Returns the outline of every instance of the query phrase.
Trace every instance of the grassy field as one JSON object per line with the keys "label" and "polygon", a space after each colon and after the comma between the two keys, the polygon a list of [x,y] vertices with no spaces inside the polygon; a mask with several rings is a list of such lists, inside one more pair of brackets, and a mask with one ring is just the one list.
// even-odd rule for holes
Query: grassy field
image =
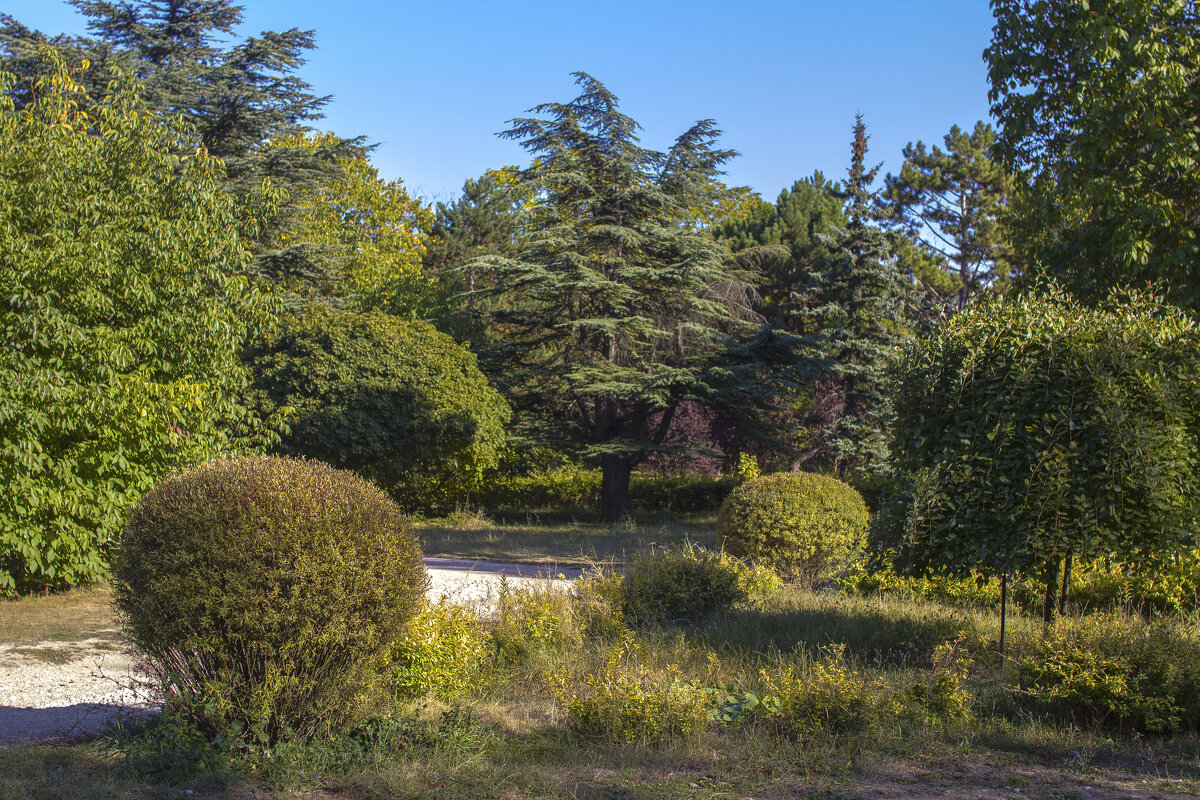
{"label": "grassy field", "polygon": [[628,523],[610,526],[596,521],[594,513],[568,511],[512,514],[505,518],[464,515],[421,521],[417,528],[427,556],[456,556],[523,563],[577,564],[614,561],[623,562],[632,554],[653,544],[669,544],[688,540],[707,547],[716,547],[715,514],[651,516]]}
{"label": "grassy field", "polygon": [[[906,597],[860,597],[788,588],[758,606],[739,605],[698,622],[643,628],[625,638],[590,639],[571,627],[569,600],[550,592],[523,598],[524,608],[541,608],[563,623],[553,637],[536,633],[525,618],[500,618],[497,629],[512,625],[517,641],[529,644],[496,663],[486,680],[458,697],[429,698],[398,708],[386,721],[338,741],[300,748],[281,748],[269,759],[227,764],[218,759],[197,770],[190,749],[166,741],[170,731],[51,746],[32,744],[0,749],[0,799],[9,800],[87,800],[97,798],[240,800],[254,798],[497,798],[647,799],[980,797],[1091,798],[1200,796],[1200,760],[1194,735],[1156,736],[1114,730],[1043,714],[1005,689],[1005,660],[996,651],[998,623],[994,609],[957,608]],[[864,682],[901,686],[913,676],[932,674],[939,646],[948,641],[971,642],[973,662],[964,686],[970,693],[970,716],[916,724],[891,719],[859,730],[822,729],[799,735],[763,718],[652,742],[621,743],[581,731],[548,687],[557,678],[568,693],[595,682],[615,653],[650,676],[677,675],[702,686],[758,686],[765,676],[793,670],[810,676],[835,650]],[[577,556],[606,561],[647,542],[711,536],[711,524],[687,519],[674,525],[611,530],[588,523],[524,520],[509,525],[458,518],[423,527],[432,554],[566,562]],[[31,632],[60,640],[90,636],[113,625],[103,589],[6,603],[0,609],[5,641],[29,642]],[[1029,616],[1009,619],[1014,642],[1040,634],[1039,624]],[[632,710],[640,693],[656,691],[653,682],[625,690]],[[147,747],[155,753],[154,766],[147,767]]]}

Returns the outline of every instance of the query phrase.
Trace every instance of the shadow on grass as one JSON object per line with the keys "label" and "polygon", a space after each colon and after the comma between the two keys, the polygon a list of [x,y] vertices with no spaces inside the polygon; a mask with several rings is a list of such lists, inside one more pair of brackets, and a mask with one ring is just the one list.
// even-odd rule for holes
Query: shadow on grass
{"label": "shadow on grass", "polygon": [[708,547],[717,546],[715,528],[710,515],[692,518],[675,515],[656,521],[612,525],[572,518],[541,516],[534,512],[523,512],[521,517],[511,517],[511,522],[498,522],[483,518],[467,520],[451,518],[444,520],[427,520],[417,529],[427,556],[468,558],[523,563],[556,563],[565,565],[612,561],[624,562],[635,553],[654,544],[680,543],[686,540]]}
{"label": "shadow on grass", "polygon": [[772,651],[787,653],[797,650],[808,652],[830,645],[844,644],[848,656],[866,665],[888,668],[929,666],[932,650],[975,625],[974,619],[936,606],[853,597],[835,593],[790,590],[763,610],[737,609],[720,614],[692,632],[712,647],[732,649],[747,657]]}

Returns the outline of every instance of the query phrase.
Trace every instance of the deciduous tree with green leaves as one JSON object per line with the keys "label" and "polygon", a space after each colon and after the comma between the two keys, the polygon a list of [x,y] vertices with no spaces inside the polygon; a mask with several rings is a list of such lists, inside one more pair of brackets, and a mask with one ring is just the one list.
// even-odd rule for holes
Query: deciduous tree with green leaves
{"label": "deciduous tree with green leaves", "polygon": [[908,347],[897,373],[894,492],[880,518],[903,562],[913,569],[966,574],[973,569],[992,576],[1018,572],[1047,579],[1048,618],[1061,563],[1075,555],[1130,563],[1152,563],[1186,546],[1193,538],[1200,507],[1200,333],[1187,315],[1145,293],[1112,298],[1092,309],[1054,287],[1040,294],[984,298]]}
{"label": "deciduous tree with green leaves", "polygon": [[160,477],[183,466],[226,454],[261,448],[272,436],[238,401],[249,378],[239,358],[243,341],[268,323],[275,308],[243,276],[251,258],[238,233],[239,213],[226,191],[219,162],[194,143],[188,128],[146,112],[138,100],[136,84],[118,73],[109,95],[90,99],[57,53],[46,49],[31,101],[18,111],[10,97],[11,77],[4,77],[0,101],[0,295],[6,299],[0,309],[0,478],[7,489],[0,498],[0,593],[80,584],[104,576],[111,545],[129,506]]}
{"label": "deciduous tree with green leaves", "polygon": [[1200,309],[1200,247],[1200,152],[1200,12],[1191,0],[993,0],[993,40],[985,55],[988,62],[992,111],[1000,126],[995,149],[1007,164],[1030,174],[1018,193],[1012,235],[1019,254],[1034,272],[1053,275],[1081,297],[1098,301],[1111,289],[1163,283],[1171,301],[1195,313]]}
{"label": "deciduous tree with green leaves", "polygon": [[725,249],[706,232],[684,223],[691,209],[705,207],[720,166],[734,153],[714,147],[719,132],[711,120],[701,121],[680,136],[666,153],[641,146],[636,121],[619,112],[617,98],[591,75],[575,73],[582,92],[570,102],[536,105],[530,117],[515,119],[504,136],[519,141],[536,159],[520,179],[540,199],[536,224],[523,229],[516,258],[484,257],[469,267],[490,277],[491,285],[480,296],[495,298],[490,323],[505,335],[491,342],[492,374],[503,378],[520,418],[517,428],[572,447],[603,467],[602,514],[607,521],[616,521],[630,512],[629,483],[632,469],[662,447],[675,410],[686,399],[710,404],[735,375],[721,367],[736,337],[756,330],[759,322],[750,305],[750,289],[730,267]]}

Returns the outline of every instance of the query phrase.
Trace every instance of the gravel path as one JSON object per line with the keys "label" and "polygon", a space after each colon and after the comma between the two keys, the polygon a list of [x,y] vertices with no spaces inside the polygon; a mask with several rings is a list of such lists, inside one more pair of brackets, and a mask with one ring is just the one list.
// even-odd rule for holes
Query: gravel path
{"label": "gravel path", "polygon": [[[44,741],[84,736],[102,731],[116,720],[134,718],[155,713],[156,703],[139,687],[132,657],[111,639],[97,638],[74,642],[46,642],[0,645],[0,745],[32,739]],[[456,559],[430,558],[425,560],[430,580],[430,598],[443,597],[485,609],[490,607],[503,575],[513,588],[550,579],[564,583],[580,576],[579,568],[561,568],[551,565],[525,565]]]}

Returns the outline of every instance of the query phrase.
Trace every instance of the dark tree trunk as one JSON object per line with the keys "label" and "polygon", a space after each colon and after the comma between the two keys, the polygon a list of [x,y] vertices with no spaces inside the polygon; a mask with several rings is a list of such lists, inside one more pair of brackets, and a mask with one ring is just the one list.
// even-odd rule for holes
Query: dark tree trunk
{"label": "dark tree trunk", "polygon": [[632,464],[628,459],[615,455],[604,455],[601,459],[602,471],[601,508],[603,521],[610,523],[618,522],[629,516],[631,512],[630,483]]}
{"label": "dark tree trunk", "polygon": [[1059,561],[1055,559],[1047,564],[1045,580],[1045,594],[1043,612],[1043,620],[1046,625],[1051,624],[1056,608],[1056,596],[1058,587]]}
{"label": "dark tree trunk", "polygon": [[1069,598],[1069,592],[1071,576],[1072,562],[1072,556],[1068,555],[1066,559],[1063,571],[1061,591],[1058,600],[1058,611],[1060,616],[1065,615]]}
{"label": "dark tree trunk", "polygon": [[1001,608],[1000,627],[999,650],[1001,657],[1005,652],[1006,625],[1007,611],[1007,600],[1008,574],[1006,571],[1001,578]]}

